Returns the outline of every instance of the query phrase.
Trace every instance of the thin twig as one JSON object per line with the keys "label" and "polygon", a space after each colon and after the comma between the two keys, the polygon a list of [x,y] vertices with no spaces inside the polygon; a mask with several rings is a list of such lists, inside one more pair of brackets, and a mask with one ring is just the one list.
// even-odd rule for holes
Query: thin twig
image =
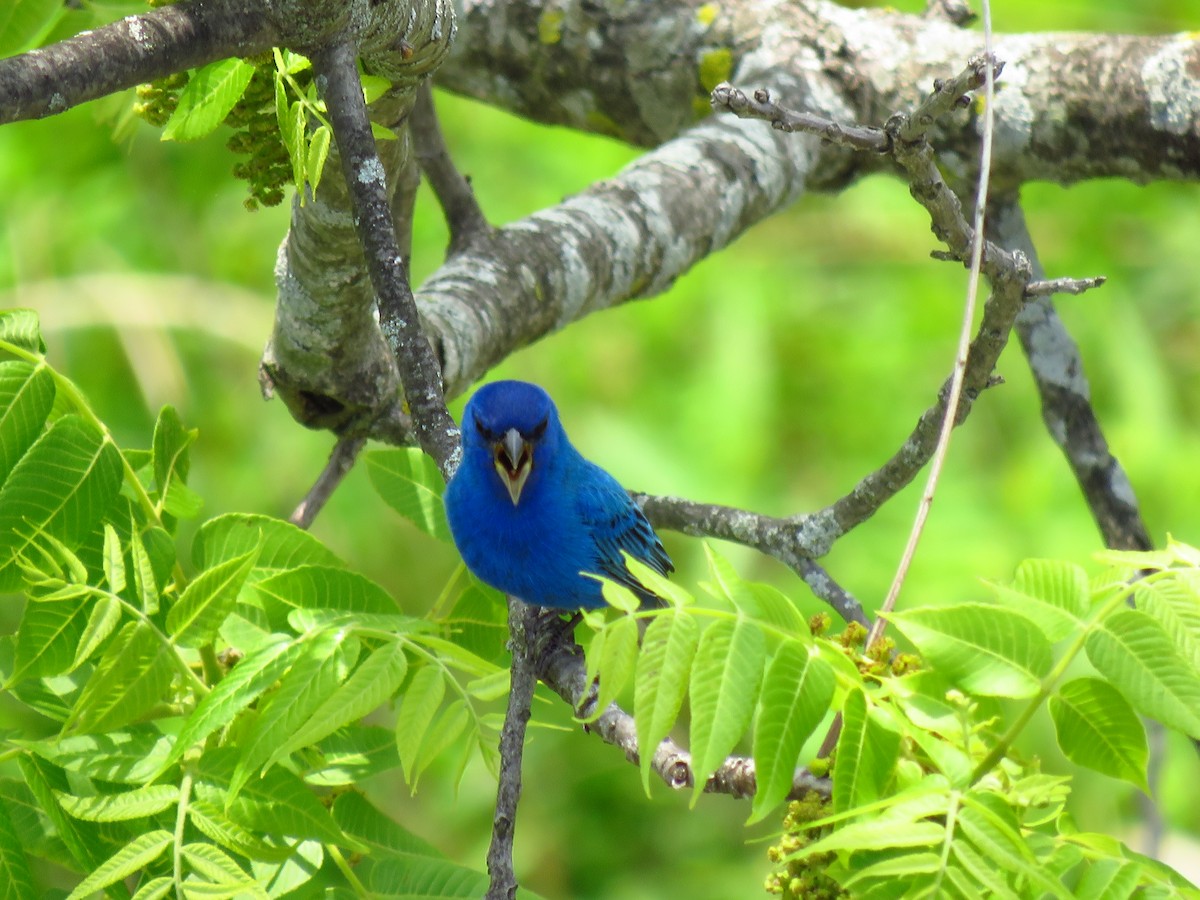
{"label": "thin twig", "polygon": [[869,655],[872,646],[882,635],[887,625],[886,615],[893,609],[913,558],[930,511],[955,424],[956,413],[962,392],[975,313],[985,237],[984,229],[990,172],[994,114],[993,108],[994,86],[991,46],[991,25],[989,0],[982,0],[984,42],[985,104],[978,181],[977,185],[967,293],[946,410],[916,517],[895,575],[867,638],[864,651]]}
{"label": "thin twig", "polygon": [[523,749],[527,723],[530,718],[532,700],[538,677],[533,657],[538,608],[511,596],[507,598],[509,611],[510,647],[512,654],[511,679],[508,705],[500,737],[500,765],[491,841],[487,855],[487,867],[491,881],[484,900],[514,900],[518,885],[513,864],[513,846],[516,816],[521,790]]}
{"label": "thin twig", "polygon": [[478,204],[469,180],[454,165],[438,122],[430,83],[426,82],[419,88],[415,106],[410,117],[410,128],[418,162],[442,208],[450,234],[448,255],[453,256],[463,250],[475,239],[491,233],[492,229]]}
{"label": "thin twig", "polygon": [[710,104],[715,111],[728,111],[742,118],[762,119],[769,122],[777,130],[790,133],[799,132],[814,134],[835,144],[859,150],[886,153],[891,150],[892,138],[881,128],[842,123],[814,113],[789,109],[772,100],[769,91],[759,87],[750,96],[727,82],[722,82],[711,91]]}
{"label": "thin twig", "polygon": [[307,529],[353,466],[358,455],[366,442],[366,438],[359,436],[342,436],[337,441],[323,470],[312,487],[290,516],[289,521],[300,528]]}

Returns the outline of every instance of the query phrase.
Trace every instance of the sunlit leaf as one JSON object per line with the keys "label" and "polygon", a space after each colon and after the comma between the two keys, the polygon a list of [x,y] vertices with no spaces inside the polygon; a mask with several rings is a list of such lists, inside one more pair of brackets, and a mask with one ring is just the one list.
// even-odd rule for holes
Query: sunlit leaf
{"label": "sunlit leaf", "polygon": [[803,643],[796,640],[786,640],[780,644],[766,671],[754,730],[753,751],[756,766],[757,788],[749,821],[758,821],[786,797],[792,786],[794,773],[803,744],[822,720],[829,708],[835,685],[833,674],[826,664]]}
{"label": "sunlit leaf", "polygon": [[742,618],[719,620],[705,630],[700,638],[693,664],[689,688],[691,719],[689,738],[694,776],[693,804],[701,794],[707,780],[748,729],[761,683],[766,653],[765,640],[760,629]]}
{"label": "sunlit leaf", "polygon": [[977,695],[1020,698],[1033,696],[1040,688],[1042,678],[1049,672],[1052,662],[1050,643],[1041,630],[1026,616],[1003,607],[983,604],[963,603],[947,607],[929,607],[888,614],[888,618],[917,648],[937,672],[966,691]]}
{"label": "sunlit leaf", "polygon": [[264,765],[269,766],[300,748],[316,743],[345,725],[355,722],[387,701],[402,683],[407,672],[407,660],[400,641],[390,641],[373,651],[342,684],[337,687],[299,726],[287,733]]}
{"label": "sunlit leaf", "polygon": [[1098,622],[1088,635],[1085,646],[1089,660],[1130,702],[1141,713],[1194,737],[1200,737],[1200,674],[1178,655],[1172,642],[1160,625],[1145,613],[1136,610],[1122,609]]}
{"label": "sunlit leaf", "polygon": [[451,537],[441,497],[444,486],[440,472],[435,462],[418,448],[396,448],[374,451],[366,454],[367,471],[376,490],[386,503],[426,534],[450,542]]}
{"label": "sunlit leaf", "polygon": [[637,655],[634,697],[635,722],[637,727],[640,764],[644,789],[648,791],[653,754],[659,743],[667,736],[679,715],[687,689],[693,661],[699,640],[699,627],[694,617],[682,611],[666,610],[653,618],[646,629],[641,648]]}
{"label": "sunlit leaf", "polygon": [[215,61],[193,71],[179,96],[178,105],[163,128],[162,140],[191,141],[200,139],[216,129],[241,98],[254,73],[254,66],[235,57]]}
{"label": "sunlit leaf", "polygon": [[869,712],[865,695],[860,688],[848,693],[842,709],[843,723],[838,743],[833,772],[833,809],[840,812],[870,803],[879,798],[890,781],[896,766],[900,743],[899,735],[883,727]]}
{"label": "sunlit leaf", "polygon": [[55,396],[54,379],[49,369],[44,364],[36,367],[20,360],[0,361],[0,486],[4,483],[19,459],[29,449],[44,426]]}
{"label": "sunlit leaf", "polygon": [[178,786],[171,784],[151,784],[126,792],[82,797],[62,792],[57,793],[58,800],[65,811],[75,818],[95,822],[113,822],[146,817],[167,809],[178,801],[180,794]]}
{"label": "sunlit leaf", "polygon": [[137,837],[89,874],[68,896],[67,900],[81,900],[100,890],[137,872],[155,861],[172,841],[172,834],[164,830],[154,830]]}
{"label": "sunlit leaf", "polygon": [[1077,764],[1132,783],[1148,793],[1149,789],[1146,779],[1148,749],[1145,731],[1141,721],[1122,695],[1105,680],[1084,677],[1067,682],[1050,698],[1049,709],[1055,726],[1059,744],[1066,756]]}
{"label": "sunlit leaf", "polygon": [[187,587],[168,613],[166,623],[168,631],[182,647],[198,647],[212,641],[225,618],[233,611],[238,594],[255,564],[258,553],[257,549],[221,563],[197,576]]}
{"label": "sunlit leaf", "polygon": [[61,541],[69,548],[76,547],[96,526],[112,504],[121,482],[120,455],[112,443],[79,417],[70,415],[58,419],[32,446],[16,465],[0,490],[0,592],[16,590],[21,580],[15,559],[26,553],[30,543],[42,532]]}
{"label": "sunlit leaf", "polygon": [[344,562],[310,533],[284,520],[258,514],[230,513],[210,519],[201,527],[193,546],[193,559],[197,568],[203,570],[261,547],[256,565],[257,570],[271,570],[294,569],[307,564],[336,568],[344,567]]}
{"label": "sunlit leaf", "polygon": [[423,666],[415,671],[405,692],[397,717],[395,731],[396,741],[405,778],[411,786],[415,779],[414,766],[427,731],[445,694],[445,685],[442,673],[433,666]]}
{"label": "sunlit leaf", "polygon": [[590,653],[589,658],[589,677],[599,677],[598,694],[592,719],[601,715],[620,693],[633,675],[638,653],[638,637],[637,620],[628,615],[621,615],[603,631],[604,637],[598,648],[599,653]]}
{"label": "sunlit leaf", "polygon": [[83,689],[75,705],[69,727],[78,732],[98,732],[111,731],[138,720],[164,698],[171,683],[174,667],[169,651],[154,633],[151,626],[143,622],[128,622],[109,645]]}

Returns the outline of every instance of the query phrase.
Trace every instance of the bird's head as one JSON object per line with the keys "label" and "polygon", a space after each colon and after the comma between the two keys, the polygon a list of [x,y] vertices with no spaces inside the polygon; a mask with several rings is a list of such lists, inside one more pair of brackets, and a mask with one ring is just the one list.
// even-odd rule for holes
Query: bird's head
{"label": "bird's head", "polygon": [[544,445],[557,440],[561,432],[556,409],[548,394],[539,386],[519,381],[498,381],[486,385],[477,391],[466,406],[462,431],[466,450],[490,455],[493,467],[513,504],[517,505],[534,468],[551,448]]}

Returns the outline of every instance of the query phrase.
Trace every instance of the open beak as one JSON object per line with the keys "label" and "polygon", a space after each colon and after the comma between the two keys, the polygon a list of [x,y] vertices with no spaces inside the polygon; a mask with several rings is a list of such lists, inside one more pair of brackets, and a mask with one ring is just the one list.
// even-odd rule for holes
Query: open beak
{"label": "open beak", "polygon": [[514,505],[518,504],[519,499],[532,467],[532,447],[520,434],[516,429],[509,429],[500,440],[493,445],[494,459],[494,466],[506,488]]}

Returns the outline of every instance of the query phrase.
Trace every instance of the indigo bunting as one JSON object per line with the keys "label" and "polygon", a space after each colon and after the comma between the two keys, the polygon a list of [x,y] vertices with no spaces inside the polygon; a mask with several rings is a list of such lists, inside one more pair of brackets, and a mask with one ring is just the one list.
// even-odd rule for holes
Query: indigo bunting
{"label": "indigo bunting", "polygon": [[662,602],[627,570],[622,550],[664,575],[674,568],[661,542],[638,506],[611,475],[586,459],[570,444],[550,396],[539,386],[518,381],[499,381],[482,386],[466,405],[461,428],[462,461],[445,492],[444,501],[452,536],[468,568],[483,582],[529,603],[564,610],[604,607],[600,582],[581,573],[600,574],[633,590],[645,606]]}

